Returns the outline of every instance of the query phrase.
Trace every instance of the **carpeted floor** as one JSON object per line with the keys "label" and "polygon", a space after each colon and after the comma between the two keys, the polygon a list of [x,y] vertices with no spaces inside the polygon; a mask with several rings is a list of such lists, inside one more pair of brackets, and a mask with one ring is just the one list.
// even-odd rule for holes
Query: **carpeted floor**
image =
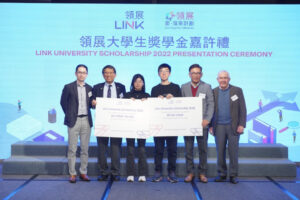
{"label": "carpeted floor", "polygon": [[229,199],[248,200],[279,200],[300,199],[300,167],[297,168],[297,178],[257,177],[239,177],[240,183],[234,185],[228,182],[220,183],[215,183],[213,177],[209,177],[209,183],[205,184],[196,181],[195,185],[188,183],[184,183],[182,177],[178,183],[172,184],[165,180],[159,183],[154,183],[150,182],[151,178],[148,178],[148,181],[144,183],[135,182],[131,183],[126,183],[124,176],[120,182],[112,182],[110,189],[108,182],[98,182],[95,177],[89,177],[93,180],[90,183],[79,181],[75,184],[68,183],[68,176],[48,176],[44,175],[32,176],[24,176],[2,175],[2,165],[0,162],[0,199],[37,200],[59,199],[64,200],[70,199],[75,200],[79,199],[84,200],[96,200],[104,199],[113,200],[118,199],[122,200],[133,199],[157,200],[161,199],[184,200],[200,199],[209,200]]}

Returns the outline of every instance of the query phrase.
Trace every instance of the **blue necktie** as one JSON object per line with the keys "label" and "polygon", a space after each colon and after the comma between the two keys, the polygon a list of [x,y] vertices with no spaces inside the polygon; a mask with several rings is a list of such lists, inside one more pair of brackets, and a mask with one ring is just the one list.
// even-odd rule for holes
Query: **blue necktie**
{"label": "blue necktie", "polygon": [[111,98],[111,89],[112,85],[109,85],[108,91],[107,94],[107,98]]}

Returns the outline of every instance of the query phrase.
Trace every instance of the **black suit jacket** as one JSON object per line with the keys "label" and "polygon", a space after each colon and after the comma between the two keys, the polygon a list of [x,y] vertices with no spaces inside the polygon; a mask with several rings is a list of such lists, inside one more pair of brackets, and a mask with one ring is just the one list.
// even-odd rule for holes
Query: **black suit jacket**
{"label": "black suit jacket", "polygon": [[[105,83],[101,83],[94,85],[92,92],[93,96],[92,99],[95,100],[97,96],[98,97],[103,97],[103,95],[104,87]],[[116,82],[115,82],[117,94],[117,98],[123,98],[126,92],[125,87],[123,84]]]}
{"label": "black suit jacket", "polygon": [[[236,134],[237,128],[240,125],[244,127],[246,127],[246,116],[247,114],[245,101],[242,89],[238,87],[231,85],[229,85],[230,95],[230,113],[232,120],[231,124],[233,130]],[[212,125],[214,130],[216,130],[218,111],[218,101],[219,87],[217,87],[213,89],[213,90],[215,106],[214,111],[214,115],[212,121]],[[236,101],[232,99],[233,95],[237,97]]]}
{"label": "black suit jacket", "polygon": [[[77,119],[78,113],[78,108],[79,104],[78,97],[77,82],[75,81],[64,86],[64,88],[62,92],[61,99],[60,103],[65,114],[64,124],[68,126],[69,127],[73,127],[75,124]],[[88,118],[90,126],[92,127],[93,125],[90,108],[91,108],[91,104],[90,104],[92,96],[92,87],[86,83],[85,82],[86,94],[86,99],[88,114]]]}

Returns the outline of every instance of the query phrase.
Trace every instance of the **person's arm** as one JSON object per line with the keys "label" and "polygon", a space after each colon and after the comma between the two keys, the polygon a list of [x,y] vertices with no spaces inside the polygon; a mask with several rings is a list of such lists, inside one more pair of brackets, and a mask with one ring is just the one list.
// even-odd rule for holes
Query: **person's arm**
{"label": "person's arm", "polygon": [[121,94],[122,92],[123,94],[123,98],[126,93],[126,89],[125,85],[123,85],[122,90]]}
{"label": "person's arm", "polygon": [[205,100],[206,102],[206,111],[203,116],[203,122],[205,119],[205,124],[203,125],[207,125],[202,127],[205,127],[210,123],[213,116],[214,110],[214,98],[211,86],[209,85],[208,85],[206,93],[206,98],[202,100]]}
{"label": "person's arm", "polygon": [[177,87],[177,92],[176,97],[182,97],[182,93],[180,88],[178,84]]}
{"label": "person's arm", "polygon": [[181,87],[181,93],[182,97],[185,97],[185,93],[183,88],[184,86],[183,84]]}
{"label": "person's arm", "polygon": [[89,96],[89,105],[88,105],[90,110],[90,108],[93,108],[92,103],[92,88],[93,87],[89,86],[89,90],[88,95],[91,94],[91,96]]}
{"label": "person's arm", "polygon": [[68,86],[64,86],[61,97],[60,103],[64,113],[66,113],[68,102],[69,91],[67,87]]}
{"label": "person's arm", "polygon": [[148,97],[149,99],[150,95],[148,93],[144,93],[144,97],[140,99],[143,101],[147,100]]}
{"label": "person's arm", "polygon": [[215,134],[215,132],[213,131],[215,131],[213,127],[216,116],[214,115],[216,115],[215,111],[216,111],[215,109],[217,105],[216,102],[214,90],[212,90],[212,92],[214,104],[213,112],[211,120],[208,126],[209,126],[209,133],[214,136]]}
{"label": "person's arm", "polygon": [[157,97],[156,94],[157,96],[155,88],[153,87],[151,90],[151,97]]}
{"label": "person's arm", "polygon": [[246,122],[247,114],[246,105],[242,89],[239,89],[239,94],[240,92],[239,97],[240,98],[239,105],[239,122],[237,132],[239,133],[243,133],[244,129],[246,126]]}
{"label": "person's arm", "polygon": [[214,131],[215,131],[213,127],[214,122],[215,118],[215,117],[214,113],[213,116],[209,124],[208,125],[209,129],[209,133],[214,136],[215,135]]}
{"label": "person's arm", "polygon": [[130,94],[129,96],[130,92],[127,92],[126,94],[125,92],[124,99],[130,99]]}
{"label": "person's arm", "polygon": [[179,86],[180,85],[174,84],[173,86],[173,90],[172,88],[173,92],[172,93],[168,93],[166,97],[168,99],[175,97],[181,97],[182,95],[181,94],[181,90]]}
{"label": "person's arm", "polygon": [[92,108],[95,108],[96,104],[97,104],[96,99],[97,93],[96,92],[96,88],[97,87],[93,86],[92,91],[92,96],[90,100],[91,102]]}
{"label": "person's arm", "polygon": [[246,105],[242,89],[240,89],[240,101],[239,108],[240,106],[239,111],[240,111],[239,116],[240,116],[239,125],[243,126],[245,129],[246,125],[246,120],[247,114]]}

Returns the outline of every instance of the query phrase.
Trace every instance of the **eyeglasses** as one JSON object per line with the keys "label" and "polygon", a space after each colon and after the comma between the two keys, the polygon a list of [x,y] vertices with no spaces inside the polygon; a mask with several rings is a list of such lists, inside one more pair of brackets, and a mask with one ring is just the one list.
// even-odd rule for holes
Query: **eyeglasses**
{"label": "eyeglasses", "polygon": [[159,73],[170,73],[170,71],[168,70],[160,70]]}
{"label": "eyeglasses", "polygon": [[114,72],[104,72],[105,75],[109,75],[116,74]]}
{"label": "eyeglasses", "polygon": [[78,72],[75,73],[80,74],[84,75],[88,73],[86,72],[76,71]]}
{"label": "eyeglasses", "polygon": [[203,73],[199,72],[193,72],[189,74],[193,75],[201,75]]}
{"label": "eyeglasses", "polygon": [[229,77],[218,77],[219,80],[225,80],[229,79]]}

